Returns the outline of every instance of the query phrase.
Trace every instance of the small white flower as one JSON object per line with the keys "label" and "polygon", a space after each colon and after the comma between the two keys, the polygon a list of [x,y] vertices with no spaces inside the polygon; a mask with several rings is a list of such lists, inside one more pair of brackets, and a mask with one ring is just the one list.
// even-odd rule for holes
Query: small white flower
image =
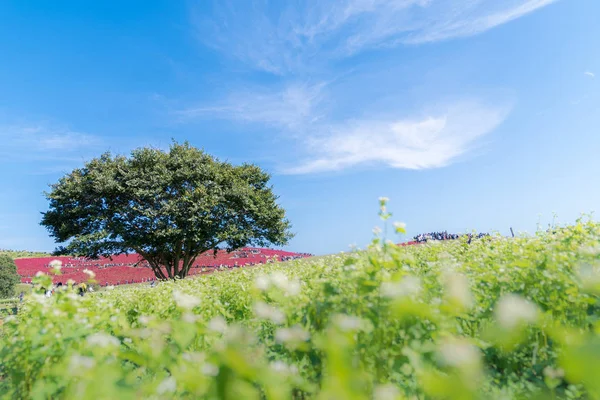
{"label": "small white flower", "polygon": [[170,377],[165,378],[159,385],[156,390],[158,394],[161,394],[172,393],[176,391],[176,385],[177,387],[176,381],[174,377],[170,376]]}
{"label": "small white flower", "polygon": [[257,302],[254,306],[254,311],[257,317],[264,319],[269,320],[276,324],[281,324],[285,321],[286,317],[284,313],[280,310],[269,305],[263,302]]}
{"label": "small white flower", "polygon": [[381,203],[385,203],[389,202],[389,198],[387,197],[379,197],[379,202]]}
{"label": "small white flower", "polygon": [[87,342],[89,345],[102,347],[115,346],[119,346],[120,342],[118,339],[111,335],[104,333],[96,333],[87,337]]}
{"label": "small white flower", "polygon": [[45,275],[45,273],[41,271],[37,271],[35,276],[38,277]]}
{"label": "small white flower", "polygon": [[270,279],[273,284],[277,287],[281,289],[286,289],[288,285],[288,278],[286,274],[282,272],[278,271],[276,271],[271,274]]}
{"label": "small white flower", "polygon": [[219,372],[219,367],[213,364],[209,363],[205,363],[201,368],[201,372],[205,375],[210,376],[217,376]]}
{"label": "small white flower", "polygon": [[545,376],[551,379],[559,379],[564,377],[564,372],[561,368],[555,369],[549,366],[548,366],[544,368],[543,373]]}
{"label": "small white flower", "polygon": [[189,312],[187,312],[182,315],[182,320],[187,323],[195,323],[199,318],[199,316]]}
{"label": "small white flower", "polygon": [[591,245],[581,246],[579,250],[581,254],[591,256],[596,256],[600,254],[600,245],[595,244],[597,245]]}
{"label": "small white flower", "polygon": [[400,394],[399,389],[395,386],[391,384],[385,384],[383,385],[379,385],[374,388],[373,396],[374,400],[395,400],[399,398]]}
{"label": "small white flower", "polygon": [[533,323],[537,320],[538,314],[538,309],[536,305],[520,296],[513,294],[509,294],[502,297],[497,304],[495,308],[495,317],[499,324],[506,329],[511,330],[524,323],[526,324]]}
{"label": "small white flower", "polygon": [[473,306],[473,298],[469,286],[469,281],[464,275],[456,273],[448,273],[445,280],[447,297],[452,301],[456,302],[463,308],[467,309]]}
{"label": "small white flower", "polygon": [[72,371],[77,371],[81,369],[89,369],[93,368],[95,364],[95,360],[93,358],[76,354],[70,357],[69,369]]}
{"label": "small white flower", "polygon": [[476,366],[480,363],[481,358],[481,354],[478,348],[466,341],[460,340],[448,340],[442,344],[439,349],[439,355],[442,362],[448,366],[460,368]]}
{"label": "small white flower", "polygon": [[402,222],[394,222],[393,226],[394,226],[396,233],[406,233],[406,223]]}
{"label": "small white flower", "polygon": [[298,371],[296,366],[286,364],[285,362],[278,360],[271,363],[271,369],[279,373],[288,374],[296,374]]}
{"label": "small white flower", "polygon": [[268,277],[264,275],[258,275],[255,281],[255,287],[259,289],[260,290],[264,291],[268,290],[268,289],[270,285],[270,281]]}
{"label": "small white flower", "polygon": [[374,227],[372,231],[373,231],[373,234],[378,235],[382,232],[381,228],[377,226],[375,227]]}
{"label": "small white flower", "polygon": [[282,328],[278,329],[275,333],[275,338],[277,342],[282,343],[295,343],[307,341],[310,337],[309,333],[299,326],[295,324],[295,326],[288,328]]}
{"label": "small white flower", "polygon": [[341,330],[346,331],[352,331],[359,330],[363,325],[363,320],[360,318],[354,316],[350,316],[342,314],[335,316],[335,323]]}
{"label": "small white flower", "polygon": [[208,327],[209,329],[215,332],[224,333],[227,331],[228,326],[226,320],[221,316],[217,316],[210,320]]}
{"label": "small white flower", "polygon": [[62,266],[62,261],[57,259],[50,261],[49,266],[52,268],[61,268]]}
{"label": "small white flower", "polygon": [[94,279],[96,275],[93,271],[86,269],[84,269],[83,272],[84,274],[88,275],[89,279]]}
{"label": "small white flower", "polygon": [[382,295],[388,297],[392,298],[413,297],[417,296],[421,290],[421,283],[419,278],[412,276],[408,276],[397,282],[386,282],[382,283],[381,287],[381,291]]}
{"label": "small white flower", "polygon": [[182,308],[187,309],[191,309],[197,306],[201,303],[200,299],[196,297],[182,292],[177,290],[173,291],[173,297],[177,305]]}
{"label": "small white flower", "polygon": [[295,280],[292,280],[288,282],[288,284],[286,290],[285,290],[287,294],[291,296],[295,296],[299,294],[301,291],[301,283]]}

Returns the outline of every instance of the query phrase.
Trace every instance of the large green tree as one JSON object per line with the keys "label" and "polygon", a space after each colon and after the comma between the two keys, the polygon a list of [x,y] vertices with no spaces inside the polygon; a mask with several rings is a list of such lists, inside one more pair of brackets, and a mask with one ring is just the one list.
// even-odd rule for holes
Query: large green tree
{"label": "large green tree", "polygon": [[42,223],[58,243],[67,243],[57,249],[56,254],[74,254],[93,258],[115,254],[135,252],[146,258],[158,279],[185,277],[197,256],[204,252],[221,248],[231,250],[245,246],[283,245],[291,238],[290,225],[269,183],[270,176],[256,165],[246,164],[237,166],[221,161],[186,143],[180,144],[174,142],[168,152],[152,148],[143,148],[133,151],[130,157],[116,156],[107,153],[86,163],[84,167],[73,171],[59,180],[46,195],[50,203],[49,210],[43,214]]}
{"label": "large green tree", "polygon": [[14,260],[9,256],[5,254],[0,254],[0,298],[9,298],[14,296],[15,287],[20,281],[20,280]]}

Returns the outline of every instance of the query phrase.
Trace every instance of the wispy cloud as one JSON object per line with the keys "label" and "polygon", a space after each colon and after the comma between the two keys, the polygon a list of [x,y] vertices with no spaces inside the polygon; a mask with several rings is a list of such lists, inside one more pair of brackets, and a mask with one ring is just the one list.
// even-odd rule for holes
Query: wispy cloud
{"label": "wispy cloud", "polygon": [[593,79],[594,77],[595,79],[595,74],[593,72],[587,71],[583,73]]}
{"label": "wispy cloud", "polygon": [[383,47],[391,47],[403,44],[419,44],[475,35],[517,19],[558,0],[363,0],[308,0],[293,2],[277,2],[268,0],[239,2],[234,5],[225,0],[215,6],[214,15],[208,16],[195,14],[194,21],[199,37],[203,42],[245,62],[258,69],[277,74],[284,75],[302,70],[310,71],[332,60],[347,57],[366,50]]}
{"label": "wispy cloud", "polygon": [[67,128],[46,124],[33,123],[25,124],[27,123],[0,125],[0,140],[4,144],[0,150],[0,155],[5,159],[34,160],[48,160],[73,161],[84,152],[95,148],[103,142],[99,137],[89,134],[74,131]]}
{"label": "wispy cloud", "polygon": [[[502,105],[489,105],[478,99],[467,101],[467,93],[441,111],[406,114],[398,111],[398,90],[391,87],[395,79],[377,78],[368,83],[356,81],[356,74],[340,80],[351,87],[353,106],[359,113],[339,109],[347,94],[334,88],[327,79],[334,75],[343,74],[347,59],[360,53],[380,49],[389,51],[398,46],[413,46],[479,34],[529,14],[558,0],[303,0],[289,2],[254,0],[232,3],[228,0],[215,2],[211,15],[194,14],[193,21],[198,38],[204,43],[235,59],[243,61],[250,67],[277,76],[262,81],[265,86],[233,90],[215,102],[199,104],[181,109],[178,115],[185,120],[200,118],[222,118],[241,122],[262,124],[299,143],[307,157],[293,165],[283,167],[284,173],[299,174],[341,170],[355,166],[380,165],[393,168],[418,169],[444,167],[464,156],[507,117],[510,108]],[[388,94],[382,89],[375,99],[359,90],[361,85],[377,84],[390,89]],[[377,62],[371,60],[369,73],[377,77]],[[428,104],[435,104],[438,99],[432,98]]]}
{"label": "wispy cloud", "polygon": [[494,130],[507,117],[509,106],[490,106],[479,103],[466,101],[449,105],[443,113],[415,118],[363,119],[353,119],[340,124],[321,127],[322,134],[308,139],[308,147],[310,156],[298,166],[286,168],[284,172],[291,174],[302,174],[329,171],[335,171],[359,165],[382,165],[393,168],[412,169],[423,169],[444,167],[469,151],[477,144],[477,140]]}
{"label": "wispy cloud", "polygon": [[316,122],[321,116],[317,107],[324,102],[326,83],[308,84],[291,83],[278,90],[269,90],[265,88],[261,88],[254,90],[245,90],[231,93],[228,97],[211,106],[202,106],[186,108],[179,112],[180,116],[186,119],[202,117],[207,118],[214,117],[232,119],[245,122],[263,123],[271,126],[293,130],[310,123]]}

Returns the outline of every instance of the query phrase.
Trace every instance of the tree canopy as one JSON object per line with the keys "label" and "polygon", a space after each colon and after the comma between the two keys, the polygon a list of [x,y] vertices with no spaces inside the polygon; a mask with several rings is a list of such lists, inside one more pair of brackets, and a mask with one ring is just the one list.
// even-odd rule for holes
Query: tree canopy
{"label": "tree canopy", "polygon": [[237,166],[222,161],[186,143],[180,144],[174,142],[168,152],[152,148],[141,148],[133,151],[130,157],[116,156],[106,153],[61,178],[45,195],[50,202],[48,211],[43,214],[42,223],[58,243],[67,244],[56,249],[56,254],[74,254],[91,258],[136,252],[146,259],[159,279],[185,277],[197,256],[206,251],[221,248],[232,250],[249,245],[260,246],[286,244],[291,237],[290,225],[269,183],[270,176],[256,165],[248,164]]}
{"label": "tree canopy", "polygon": [[14,296],[14,291],[15,287],[20,281],[20,280],[14,260],[9,256],[5,254],[0,254],[0,298],[9,298]]}

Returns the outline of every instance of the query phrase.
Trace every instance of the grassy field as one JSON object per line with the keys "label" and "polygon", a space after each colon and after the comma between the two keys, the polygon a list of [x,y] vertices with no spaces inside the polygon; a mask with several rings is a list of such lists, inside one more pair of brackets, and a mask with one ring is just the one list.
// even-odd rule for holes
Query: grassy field
{"label": "grassy field", "polygon": [[[0,340],[0,392],[6,398],[92,398],[99,399],[158,398],[282,399],[293,398],[350,399],[389,399],[600,398],[599,272],[600,252],[600,224],[580,221],[575,225],[528,238],[488,238],[471,242],[459,241],[398,248],[378,237],[367,251],[275,264],[160,284],[155,288],[135,286],[80,297],[66,290],[48,299],[32,293],[17,316],[5,319]],[[42,286],[50,277],[39,277]]]}
{"label": "grassy field", "polygon": [[46,257],[50,256],[50,253],[31,251],[24,251],[4,250],[0,250],[0,254],[4,254],[9,255],[12,259],[25,258]]}

